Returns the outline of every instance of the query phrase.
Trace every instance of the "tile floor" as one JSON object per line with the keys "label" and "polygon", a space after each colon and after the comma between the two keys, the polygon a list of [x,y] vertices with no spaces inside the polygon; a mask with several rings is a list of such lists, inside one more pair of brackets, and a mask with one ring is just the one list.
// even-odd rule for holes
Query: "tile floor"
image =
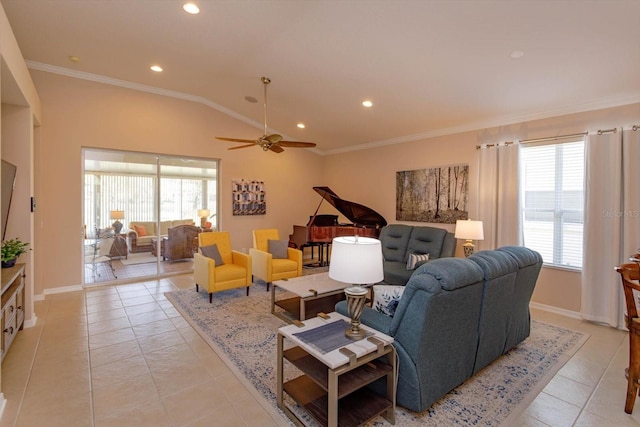
{"label": "tile floor", "polygon": [[[36,303],[37,325],[20,332],[2,363],[2,391],[7,401],[0,422],[0,427],[9,426],[136,426],[277,426],[279,422],[270,415],[164,297],[163,292],[194,286],[191,274],[130,284],[89,288],[84,291],[53,295]],[[640,402],[633,416],[623,412],[626,383],[623,372],[627,359],[628,344],[625,332],[538,310],[532,310],[534,318],[562,326],[588,332],[592,337],[559,372],[515,424],[519,426],[640,426]]]}

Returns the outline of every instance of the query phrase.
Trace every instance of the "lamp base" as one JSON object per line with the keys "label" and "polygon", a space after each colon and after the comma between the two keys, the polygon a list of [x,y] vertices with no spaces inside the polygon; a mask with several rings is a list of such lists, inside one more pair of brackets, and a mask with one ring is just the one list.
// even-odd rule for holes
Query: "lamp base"
{"label": "lamp base", "polygon": [[463,245],[464,253],[465,257],[469,257],[471,255],[475,252],[475,247],[472,241],[471,240],[467,240],[465,244]]}
{"label": "lamp base", "polygon": [[115,232],[115,234],[120,234],[121,231],[123,227],[123,224],[117,220],[112,224],[112,226]]}
{"label": "lamp base", "polygon": [[345,332],[346,337],[352,340],[362,340],[365,336],[365,331],[360,328],[360,318],[362,314],[367,293],[365,288],[358,286],[353,286],[345,289],[345,293],[347,300],[347,306],[349,315],[351,318],[350,327]]}

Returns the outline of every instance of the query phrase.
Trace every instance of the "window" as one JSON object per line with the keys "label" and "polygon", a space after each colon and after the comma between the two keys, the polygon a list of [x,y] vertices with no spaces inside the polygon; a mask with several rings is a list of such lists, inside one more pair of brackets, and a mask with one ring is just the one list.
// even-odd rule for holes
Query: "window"
{"label": "window", "polygon": [[581,269],[584,215],[584,140],[542,145],[523,145],[521,151],[521,191],[524,245],[541,253],[545,264],[576,269]]}

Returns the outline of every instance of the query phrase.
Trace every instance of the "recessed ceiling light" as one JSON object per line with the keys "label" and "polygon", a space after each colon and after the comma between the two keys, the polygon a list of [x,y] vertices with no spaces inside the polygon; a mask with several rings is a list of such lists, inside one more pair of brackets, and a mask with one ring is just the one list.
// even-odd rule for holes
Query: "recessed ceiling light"
{"label": "recessed ceiling light", "polygon": [[157,65],[154,65],[150,67],[151,70],[155,72],[161,72],[163,71],[162,67],[161,67]]}
{"label": "recessed ceiling light", "polygon": [[76,62],[76,63],[80,61],[80,58],[76,56],[72,55],[67,58],[72,62]]}
{"label": "recessed ceiling light", "polygon": [[185,3],[183,6],[183,8],[187,13],[192,14],[198,14],[200,11],[198,6],[194,3]]}
{"label": "recessed ceiling light", "polygon": [[362,102],[362,105],[367,108],[372,107],[373,104],[372,101],[368,100],[366,100]]}
{"label": "recessed ceiling light", "polygon": [[297,126],[298,128],[303,129],[306,127],[304,123],[298,123]]}
{"label": "recessed ceiling light", "polygon": [[510,53],[510,57],[513,59],[518,59],[523,57],[524,56],[524,52],[520,50],[515,50]]}

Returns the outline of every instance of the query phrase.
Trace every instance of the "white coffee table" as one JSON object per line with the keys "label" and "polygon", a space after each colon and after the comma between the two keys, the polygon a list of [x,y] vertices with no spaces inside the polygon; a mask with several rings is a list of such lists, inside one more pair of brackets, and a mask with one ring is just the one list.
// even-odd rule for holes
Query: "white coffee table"
{"label": "white coffee table", "polygon": [[[352,285],[350,284],[339,282],[329,278],[328,273],[321,273],[289,279],[274,281],[271,290],[271,313],[285,321],[290,323],[295,320],[304,320],[308,318],[314,317],[320,312],[333,312],[336,303],[344,299],[344,289]],[[295,296],[276,300],[276,288],[288,291]],[[282,311],[276,309],[278,306]]]}

